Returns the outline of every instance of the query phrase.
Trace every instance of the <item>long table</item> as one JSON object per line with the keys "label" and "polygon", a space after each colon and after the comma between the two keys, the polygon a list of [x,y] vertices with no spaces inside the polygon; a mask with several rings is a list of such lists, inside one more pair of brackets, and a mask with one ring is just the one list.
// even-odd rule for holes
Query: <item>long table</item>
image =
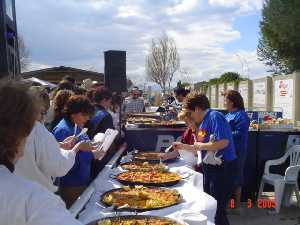
{"label": "long table", "polygon": [[[216,200],[209,195],[203,192],[203,178],[201,174],[189,168],[183,160],[180,160],[175,163],[169,165],[171,171],[176,171],[182,174],[189,175],[189,178],[173,187],[179,191],[182,195],[184,200],[181,204],[160,210],[151,211],[140,213],[143,215],[149,215],[164,216],[176,219],[189,214],[197,215],[204,220],[208,220],[203,224],[213,225],[217,204]],[[91,184],[85,192],[70,209],[74,216],[78,214],[78,219],[85,224],[94,220],[108,216],[112,216],[116,214],[99,203],[100,196],[105,192],[113,188],[117,188],[121,186],[118,182],[111,177],[111,175],[119,172],[120,168],[114,166],[125,149],[120,149],[111,160],[99,174],[95,180]],[[122,212],[117,215],[131,214],[127,212]],[[199,224],[202,224],[199,220]]]}
{"label": "long table", "polygon": [[[244,172],[244,185],[242,188],[242,200],[246,201],[250,200],[254,202],[256,199],[259,186],[264,169],[265,161],[282,157],[285,153],[287,148],[291,145],[296,144],[300,145],[300,132],[296,130],[285,130],[283,129],[279,130],[269,129],[267,130],[249,130],[248,152]],[[128,127],[125,132],[126,142],[130,144],[128,149],[149,150],[162,151],[176,140],[180,140],[185,129],[159,128],[132,128]],[[288,164],[272,169],[272,172],[283,174]],[[267,186],[265,191],[272,190]]]}

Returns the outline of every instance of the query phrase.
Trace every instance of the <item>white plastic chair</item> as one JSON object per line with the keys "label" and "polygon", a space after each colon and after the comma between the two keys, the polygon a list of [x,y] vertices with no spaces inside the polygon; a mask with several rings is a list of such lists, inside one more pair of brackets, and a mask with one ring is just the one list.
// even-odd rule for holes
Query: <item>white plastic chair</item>
{"label": "white plastic chair", "polygon": [[[295,191],[297,200],[298,207],[300,207],[300,201],[298,181],[298,174],[300,170],[300,145],[294,145],[286,152],[284,156],[278,159],[274,160],[268,160],[265,165],[264,174],[262,178],[258,195],[258,199],[260,199],[263,191],[264,185],[266,183],[274,186],[275,194],[275,202],[276,212],[279,213],[282,203],[283,197],[285,197],[284,202],[285,207],[290,205],[290,201],[293,191]],[[269,172],[270,166],[279,165],[285,162],[289,157],[290,161],[290,166],[286,170],[284,176],[277,174],[273,174]]]}

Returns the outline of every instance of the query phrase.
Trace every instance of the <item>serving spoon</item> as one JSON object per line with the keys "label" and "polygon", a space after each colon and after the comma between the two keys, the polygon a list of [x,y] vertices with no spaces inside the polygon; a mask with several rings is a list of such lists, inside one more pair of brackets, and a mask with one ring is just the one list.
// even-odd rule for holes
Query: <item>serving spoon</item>
{"label": "serving spoon", "polygon": [[173,146],[171,144],[169,147],[165,149],[165,151],[166,153],[170,151],[171,150]]}
{"label": "serving spoon", "polygon": [[83,128],[79,134],[75,136],[77,137],[75,138],[78,138],[86,133],[87,133],[88,129],[89,128]]}
{"label": "serving spoon", "polygon": [[75,138],[77,131],[78,125],[75,123],[74,131],[74,135],[73,135]]}

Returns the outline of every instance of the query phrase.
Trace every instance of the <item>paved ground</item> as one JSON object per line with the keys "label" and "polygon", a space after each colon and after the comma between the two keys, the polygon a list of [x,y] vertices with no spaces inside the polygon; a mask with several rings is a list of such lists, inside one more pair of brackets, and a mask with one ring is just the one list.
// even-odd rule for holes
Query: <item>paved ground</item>
{"label": "paved ground", "polygon": [[287,209],[283,209],[277,216],[277,214],[269,213],[269,210],[265,209],[251,208],[253,209],[246,209],[244,213],[240,216],[231,215],[229,216],[230,224],[233,225],[300,225],[300,209],[293,206]]}
{"label": "paved ground", "polygon": [[258,208],[259,207],[248,208],[245,204],[242,209],[241,215],[229,215],[229,218],[231,225],[300,225],[300,209],[296,207],[296,201],[294,197],[293,201],[292,206],[288,208],[282,208],[280,213],[276,214],[274,210]]}

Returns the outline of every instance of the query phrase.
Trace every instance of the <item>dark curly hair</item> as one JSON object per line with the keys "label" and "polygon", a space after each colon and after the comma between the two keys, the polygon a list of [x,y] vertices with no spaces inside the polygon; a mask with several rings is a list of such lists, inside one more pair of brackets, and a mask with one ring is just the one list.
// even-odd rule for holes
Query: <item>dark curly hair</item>
{"label": "dark curly hair", "polygon": [[72,91],[68,90],[62,90],[58,91],[53,101],[54,111],[54,119],[62,118],[64,113],[64,108],[67,102],[72,95],[74,95],[74,93]]}
{"label": "dark curly hair", "polygon": [[54,99],[57,93],[61,90],[67,90],[74,91],[75,87],[74,84],[68,81],[64,80],[62,80],[53,91],[51,97],[52,95],[52,99]]}
{"label": "dark curly hair", "polygon": [[[12,161],[14,160],[18,153],[21,142],[29,135],[33,127],[38,114],[38,107],[36,103],[37,101],[30,91],[28,85],[25,84],[19,81],[6,81],[2,80],[0,83],[0,148],[0,163],[7,166],[12,165]],[[8,168],[11,170],[13,168]]]}
{"label": "dark curly hair", "polygon": [[80,113],[85,114],[87,114],[91,116],[93,115],[95,110],[94,107],[90,101],[86,96],[80,95],[73,95],[75,96],[71,96],[67,102],[64,108],[64,117],[68,119],[70,119],[72,114]]}

